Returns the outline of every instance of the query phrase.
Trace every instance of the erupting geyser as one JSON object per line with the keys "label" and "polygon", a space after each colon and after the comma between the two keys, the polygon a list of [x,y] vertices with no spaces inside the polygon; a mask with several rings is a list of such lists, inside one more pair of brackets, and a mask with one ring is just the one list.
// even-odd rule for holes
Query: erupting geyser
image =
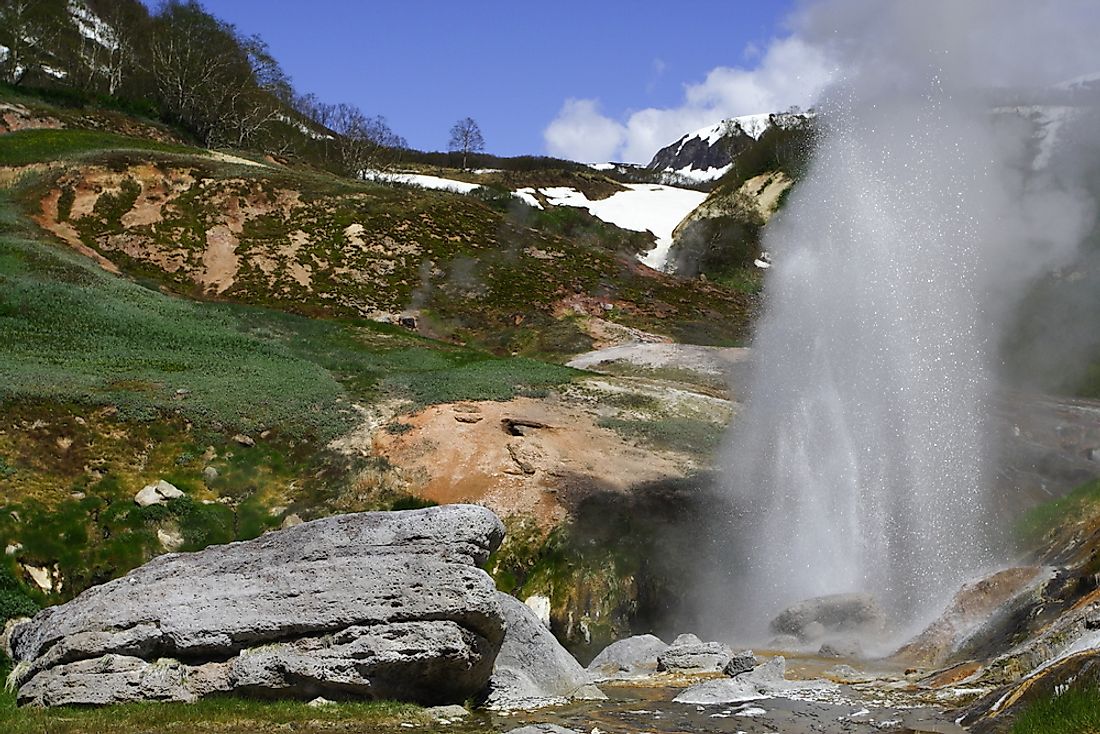
{"label": "erupting geyser", "polygon": [[[812,163],[781,216],[770,225],[765,244],[775,260],[766,281],[765,310],[754,340],[753,369],[729,449],[727,483],[737,527],[721,539],[727,572],[735,575],[736,588],[721,600],[723,615],[742,637],[761,636],[773,615],[789,603],[819,595],[857,591],[873,593],[901,626],[933,613],[965,581],[996,562],[997,535],[987,513],[988,467],[987,410],[1006,284],[1017,286],[1055,250],[1038,242],[1050,223],[1077,214],[1070,206],[1047,211],[1046,224],[1027,221],[1026,189],[1018,172],[1023,133],[998,130],[985,93],[993,83],[974,72],[995,67],[1012,78],[1008,66],[980,65],[979,41],[954,33],[959,28],[981,29],[1001,20],[1020,33],[1042,27],[1025,4],[895,3],[827,2],[810,13],[801,32],[830,48],[844,74],[818,106],[820,133]],[[1037,29],[1035,55],[1051,46]],[[1008,31],[996,42],[1012,44]]]}
{"label": "erupting geyser", "polygon": [[902,614],[957,588],[960,575],[988,559],[984,529],[982,404],[989,386],[975,280],[980,261],[981,192],[988,167],[982,148],[960,146],[956,127],[967,123],[941,102],[947,92],[930,78],[923,97],[873,105],[849,98],[826,106],[820,152],[785,216],[768,236],[776,260],[767,285],[767,311],[759,326],[748,403],[735,440],[731,489],[751,517],[747,582],[764,608],[751,610],[751,618],[766,620],[784,604],[811,596],[848,591],[873,591]]}

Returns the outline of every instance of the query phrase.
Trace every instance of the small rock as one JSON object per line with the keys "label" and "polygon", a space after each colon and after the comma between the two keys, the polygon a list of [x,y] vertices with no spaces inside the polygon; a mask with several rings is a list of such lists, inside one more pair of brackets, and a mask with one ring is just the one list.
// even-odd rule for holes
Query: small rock
{"label": "small rock", "polygon": [[428,707],[424,710],[424,714],[431,719],[438,721],[448,721],[465,718],[469,715],[469,711],[464,707],[460,705],[445,705],[441,706]]}
{"label": "small rock", "polygon": [[217,458],[217,453],[213,446],[208,446],[203,453],[202,458],[204,462],[208,462],[212,461]]}
{"label": "small rock", "polygon": [[86,420],[82,417],[78,416],[74,418],[74,423],[75,421],[78,425],[85,426],[86,424]]}
{"label": "small rock", "polygon": [[6,546],[5,551],[5,555],[10,556],[14,556],[23,549],[23,545],[20,543],[13,543]]}
{"label": "small rock", "polygon": [[86,498],[86,493],[79,491],[75,491],[70,494],[72,499],[77,500],[82,500]]}
{"label": "small rock", "polygon": [[316,708],[326,706],[334,705],[333,701],[326,699],[322,697],[316,697],[307,703],[308,706]]}
{"label": "small rock", "polygon": [[146,486],[135,495],[134,500],[139,506],[145,507],[161,503],[167,500],[181,497],[185,494],[173,485],[165,480],[159,480],[157,483]]}
{"label": "small rock", "polygon": [[268,439],[272,434],[271,430],[265,430],[260,433],[260,438],[264,440]]}
{"label": "small rock", "polygon": [[723,673],[730,677],[735,677],[739,675],[753,670],[758,665],[757,660],[754,654],[751,650],[746,650],[733,653],[730,659],[722,669]]}
{"label": "small rock", "polygon": [[474,424],[483,420],[483,416],[475,414],[465,413],[456,413],[454,416],[455,420],[461,423],[470,424]]}
{"label": "small rock", "polygon": [[286,529],[297,525],[301,525],[303,522],[302,518],[296,513],[292,513],[284,518],[281,524],[281,529]]}
{"label": "small rock", "polygon": [[244,434],[237,434],[233,436],[233,440],[240,445],[244,447],[255,447],[255,440],[252,438]]}
{"label": "small rock", "polygon": [[218,470],[212,466],[206,466],[203,470],[202,475],[205,482],[209,484],[217,480],[219,476]]}

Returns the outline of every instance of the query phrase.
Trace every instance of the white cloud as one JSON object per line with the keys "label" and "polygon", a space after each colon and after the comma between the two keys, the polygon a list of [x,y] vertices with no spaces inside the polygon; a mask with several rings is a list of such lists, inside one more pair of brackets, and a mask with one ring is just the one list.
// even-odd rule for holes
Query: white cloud
{"label": "white cloud", "polygon": [[619,123],[601,114],[596,100],[582,99],[567,99],[556,117],[543,132],[548,152],[552,155],[583,162],[601,162],[611,160],[623,144],[626,128]]}
{"label": "white cloud", "polygon": [[597,100],[569,100],[543,133],[550,154],[582,161],[613,160],[647,163],[655,152],[690,131],[707,126],[727,117],[784,110],[793,105],[810,106],[831,78],[831,66],[822,50],[793,36],[772,41],[758,58],[755,68],[715,67],[702,82],[685,86],[683,102],[675,108],[648,108],[632,113],[622,122],[599,113]]}

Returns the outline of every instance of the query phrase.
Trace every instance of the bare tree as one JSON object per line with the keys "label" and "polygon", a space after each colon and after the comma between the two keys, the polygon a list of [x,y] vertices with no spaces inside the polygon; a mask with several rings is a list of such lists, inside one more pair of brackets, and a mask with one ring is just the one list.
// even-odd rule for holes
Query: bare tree
{"label": "bare tree", "polygon": [[468,153],[484,151],[485,142],[478,123],[472,117],[467,117],[458,121],[452,128],[450,133],[449,150],[462,153],[462,169],[466,171]]}
{"label": "bare tree", "polygon": [[53,61],[60,36],[74,29],[65,0],[0,0],[0,44],[7,46],[7,55],[1,59],[4,79],[14,85],[19,85],[30,72],[42,71]]}
{"label": "bare tree", "polygon": [[408,147],[405,139],[393,132],[384,116],[369,117],[356,106],[344,103],[337,104],[333,111],[331,128],[340,135],[339,146],[344,170],[348,175],[358,176],[365,170],[385,167],[396,151]]}

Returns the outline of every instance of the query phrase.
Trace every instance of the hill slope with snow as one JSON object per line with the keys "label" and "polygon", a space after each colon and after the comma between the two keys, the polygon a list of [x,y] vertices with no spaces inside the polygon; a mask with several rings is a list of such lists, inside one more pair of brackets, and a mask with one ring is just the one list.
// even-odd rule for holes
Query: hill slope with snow
{"label": "hill slope with snow", "polygon": [[813,113],[766,113],[730,118],[687,134],[675,142],[658,151],[648,165],[649,169],[699,182],[708,182],[718,179],[730,170],[734,158],[748,148],[773,126],[787,129],[804,125]]}

